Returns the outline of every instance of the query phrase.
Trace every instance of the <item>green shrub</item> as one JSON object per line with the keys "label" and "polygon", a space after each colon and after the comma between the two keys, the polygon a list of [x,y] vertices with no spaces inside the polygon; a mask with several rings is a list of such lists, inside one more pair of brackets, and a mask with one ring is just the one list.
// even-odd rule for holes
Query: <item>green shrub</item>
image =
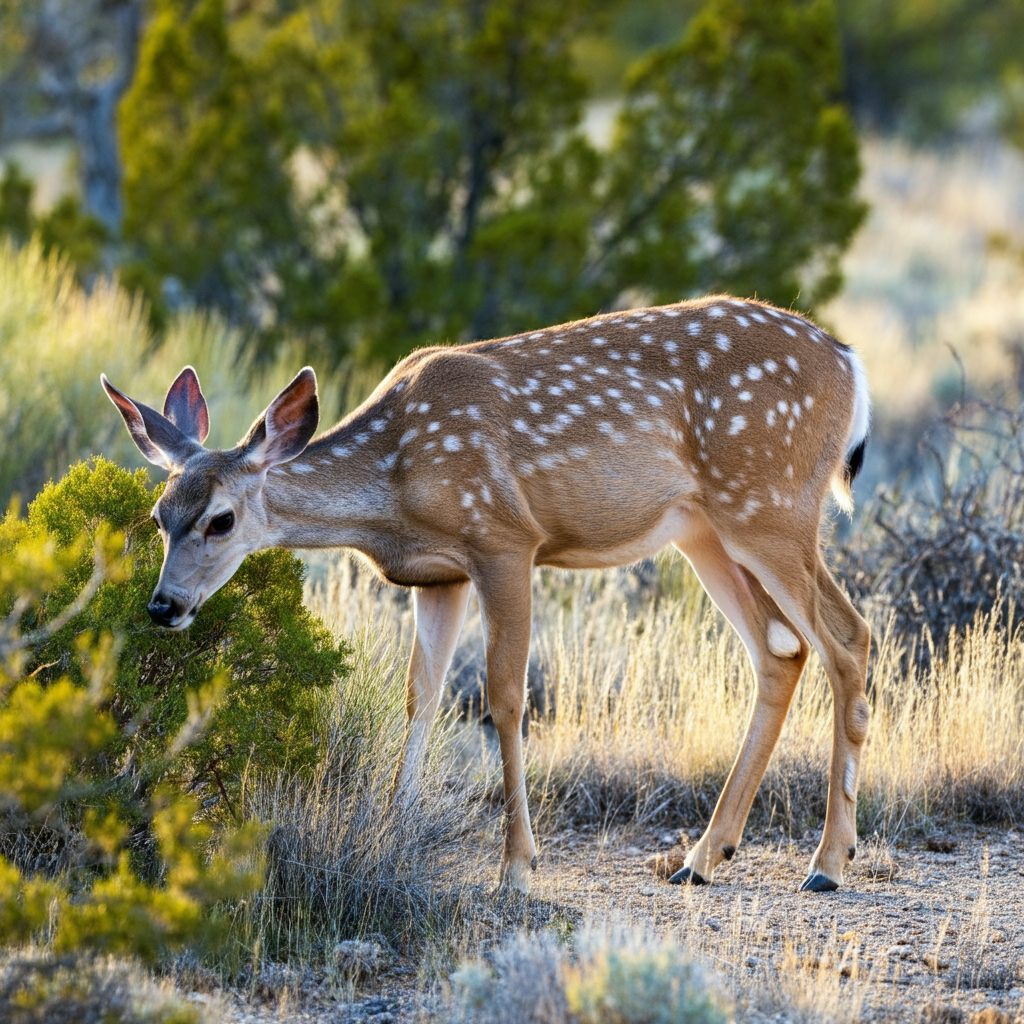
{"label": "green shrub", "polygon": [[[347,645],[334,639],[302,604],[303,564],[291,554],[277,549],[249,556],[226,587],[210,598],[197,620],[187,632],[171,632],[152,626],[145,608],[161,570],[162,544],[149,516],[159,489],[149,491],[144,470],[132,474],[99,458],[92,465],[78,464],[59,483],[49,485],[29,507],[27,522],[9,514],[0,527],[0,557],[8,560],[12,546],[32,540],[64,561],[65,575],[38,596],[37,604],[22,616],[25,629],[34,630],[53,625],[94,573],[94,555],[78,538],[111,529],[123,532],[132,570],[100,583],[88,604],[29,650],[27,669],[41,688],[54,686],[62,676],[79,688],[87,683],[87,669],[72,657],[78,636],[111,633],[119,637],[121,653],[106,709],[116,729],[89,764],[93,777],[115,779],[126,800],[166,779],[201,798],[206,815],[241,817],[240,794],[251,760],[264,772],[300,771],[313,763],[318,740],[320,691],[347,671]],[[168,739],[180,733],[212,679],[223,700],[208,712],[202,735],[165,755]]]}
{"label": "green shrub", "polygon": [[[38,664],[38,649],[47,647],[84,613],[77,610],[104,587],[119,587],[132,578],[131,558],[124,555],[125,536],[100,523],[90,557],[78,537],[63,545],[37,525],[7,518],[0,543],[0,606],[8,613],[0,623],[0,802],[5,856],[0,857],[0,933],[7,944],[42,940],[55,965],[89,952],[128,953],[152,962],[171,948],[212,943],[223,936],[226,918],[210,916],[216,904],[250,893],[261,881],[258,826],[214,832],[212,825],[197,820],[197,801],[166,784],[135,793],[127,806],[117,781],[96,771],[123,733],[114,714],[115,681],[120,671],[112,635],[86,628],[66,637],[58,675],[55,664]],[[168,731],[161,742],[171,752],[195,735],[211,712],[213,687],[191,706],[177,735]],[[153,838],[146,878],[136,869],[131,842],[133,827],[141,820]],[[58,848],[58,858],[32,865],[23,836],[47,835]],[[47,994],[31,978],[14,993],[23,1008]],[[80,594],[69,581],[85,556],[96,564]],[[49,594],[70,593],[64,613],[49,617],[43,607]],[[158,762],[169,760],[165,751],[151,756]],[[4,970],[5,1000],[11,972]]]}

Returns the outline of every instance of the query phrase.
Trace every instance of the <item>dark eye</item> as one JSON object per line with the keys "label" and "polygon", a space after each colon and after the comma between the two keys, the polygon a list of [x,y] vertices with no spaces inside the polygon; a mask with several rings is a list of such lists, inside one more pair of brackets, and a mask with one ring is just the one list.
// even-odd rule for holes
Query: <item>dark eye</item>
{"label": "dark eye", "polygon": [[232,529],[234,522],[234,513],[230,511],[217,516],[212,519],[209,524],[206,531],[206,536],[226,534]]}

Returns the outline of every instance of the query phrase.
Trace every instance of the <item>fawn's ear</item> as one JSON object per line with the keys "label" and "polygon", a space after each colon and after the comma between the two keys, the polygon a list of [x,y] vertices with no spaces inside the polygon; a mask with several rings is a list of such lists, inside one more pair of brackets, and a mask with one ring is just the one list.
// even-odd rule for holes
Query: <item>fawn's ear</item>
{"label": "fawn's ear", "polygon": [[101,382],[108,396],[121,414],[129,432],[143,456],[152,463],[169,471],[175,466],[182,466],[187,458],[202,448],[198,442],[185,434],[167,417],[140,402],[131,399],[110,383],[105,374],[101,374]]}
{"label": "fawn's ear", "polygon": [[188,437],[202,444],[209,434],[209,417],[207,405],[195,370],[189,365],[184,368],[169,388],[164,402],[163,415]]}
{"label": "fawn's ear", "polygon": [[285,387],[257,420],[239,446],[253,463],[263,469],[291,460],[302,452],[316,431],[319,420],[319,408],[315,372],[307,366]]}

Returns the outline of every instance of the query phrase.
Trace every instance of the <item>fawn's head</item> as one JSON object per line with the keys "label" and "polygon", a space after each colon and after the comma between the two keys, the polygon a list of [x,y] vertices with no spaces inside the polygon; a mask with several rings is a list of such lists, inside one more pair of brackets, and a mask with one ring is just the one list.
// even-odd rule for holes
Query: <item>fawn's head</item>
{"label": "fawn's head", "polygon": [[287,385],[254,423],[243,440],[230,450],[208,450],[202,446],[209,432],[209,414],[196,372],[188,365],[169,388],[161,413],[124,395],[101,374],[102,385],[123,418],[131,436],[145,458],[170,473],[166,488],[151,513],[165,545],[161,575],[147,608],[156,624],[179,631],[190,625],[203,602],[229,580],[247,554],[266,546],[266,517],[261,493],[270,467],[291,460],[302,452],[318,427],[319,414],[315,373],[307,366]]}

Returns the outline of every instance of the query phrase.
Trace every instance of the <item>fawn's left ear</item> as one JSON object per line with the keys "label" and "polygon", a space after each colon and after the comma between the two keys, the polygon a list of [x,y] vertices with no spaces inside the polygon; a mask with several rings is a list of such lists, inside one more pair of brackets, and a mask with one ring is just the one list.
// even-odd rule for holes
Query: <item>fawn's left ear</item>
{"label": "fawn's left ear", "polygon": [[319,420],[319,408],[315,372],[307,366],[285,387],[257,420],[239,446],[253,463],[264,469],[293,459],[302,452],[316,431]]}
{"label": "fawn's left ear", "polygon": [[132,437],[140,451],[148,461],[169,471],[176,466],[182,466],[188,458],[202,447],[197,440],[186,435],[167,417],[142,403],[131,399],[110,383],[105,374],[101,374],[101,383],[108,396],[121,414]]}
{"label": "fawn's left ear", "polygon": [[169,388],[164,402],[163,415],[188,437],[202,444],[209,434],[209,417],[207,405],[195,370],[189,365],[184,368]]}

